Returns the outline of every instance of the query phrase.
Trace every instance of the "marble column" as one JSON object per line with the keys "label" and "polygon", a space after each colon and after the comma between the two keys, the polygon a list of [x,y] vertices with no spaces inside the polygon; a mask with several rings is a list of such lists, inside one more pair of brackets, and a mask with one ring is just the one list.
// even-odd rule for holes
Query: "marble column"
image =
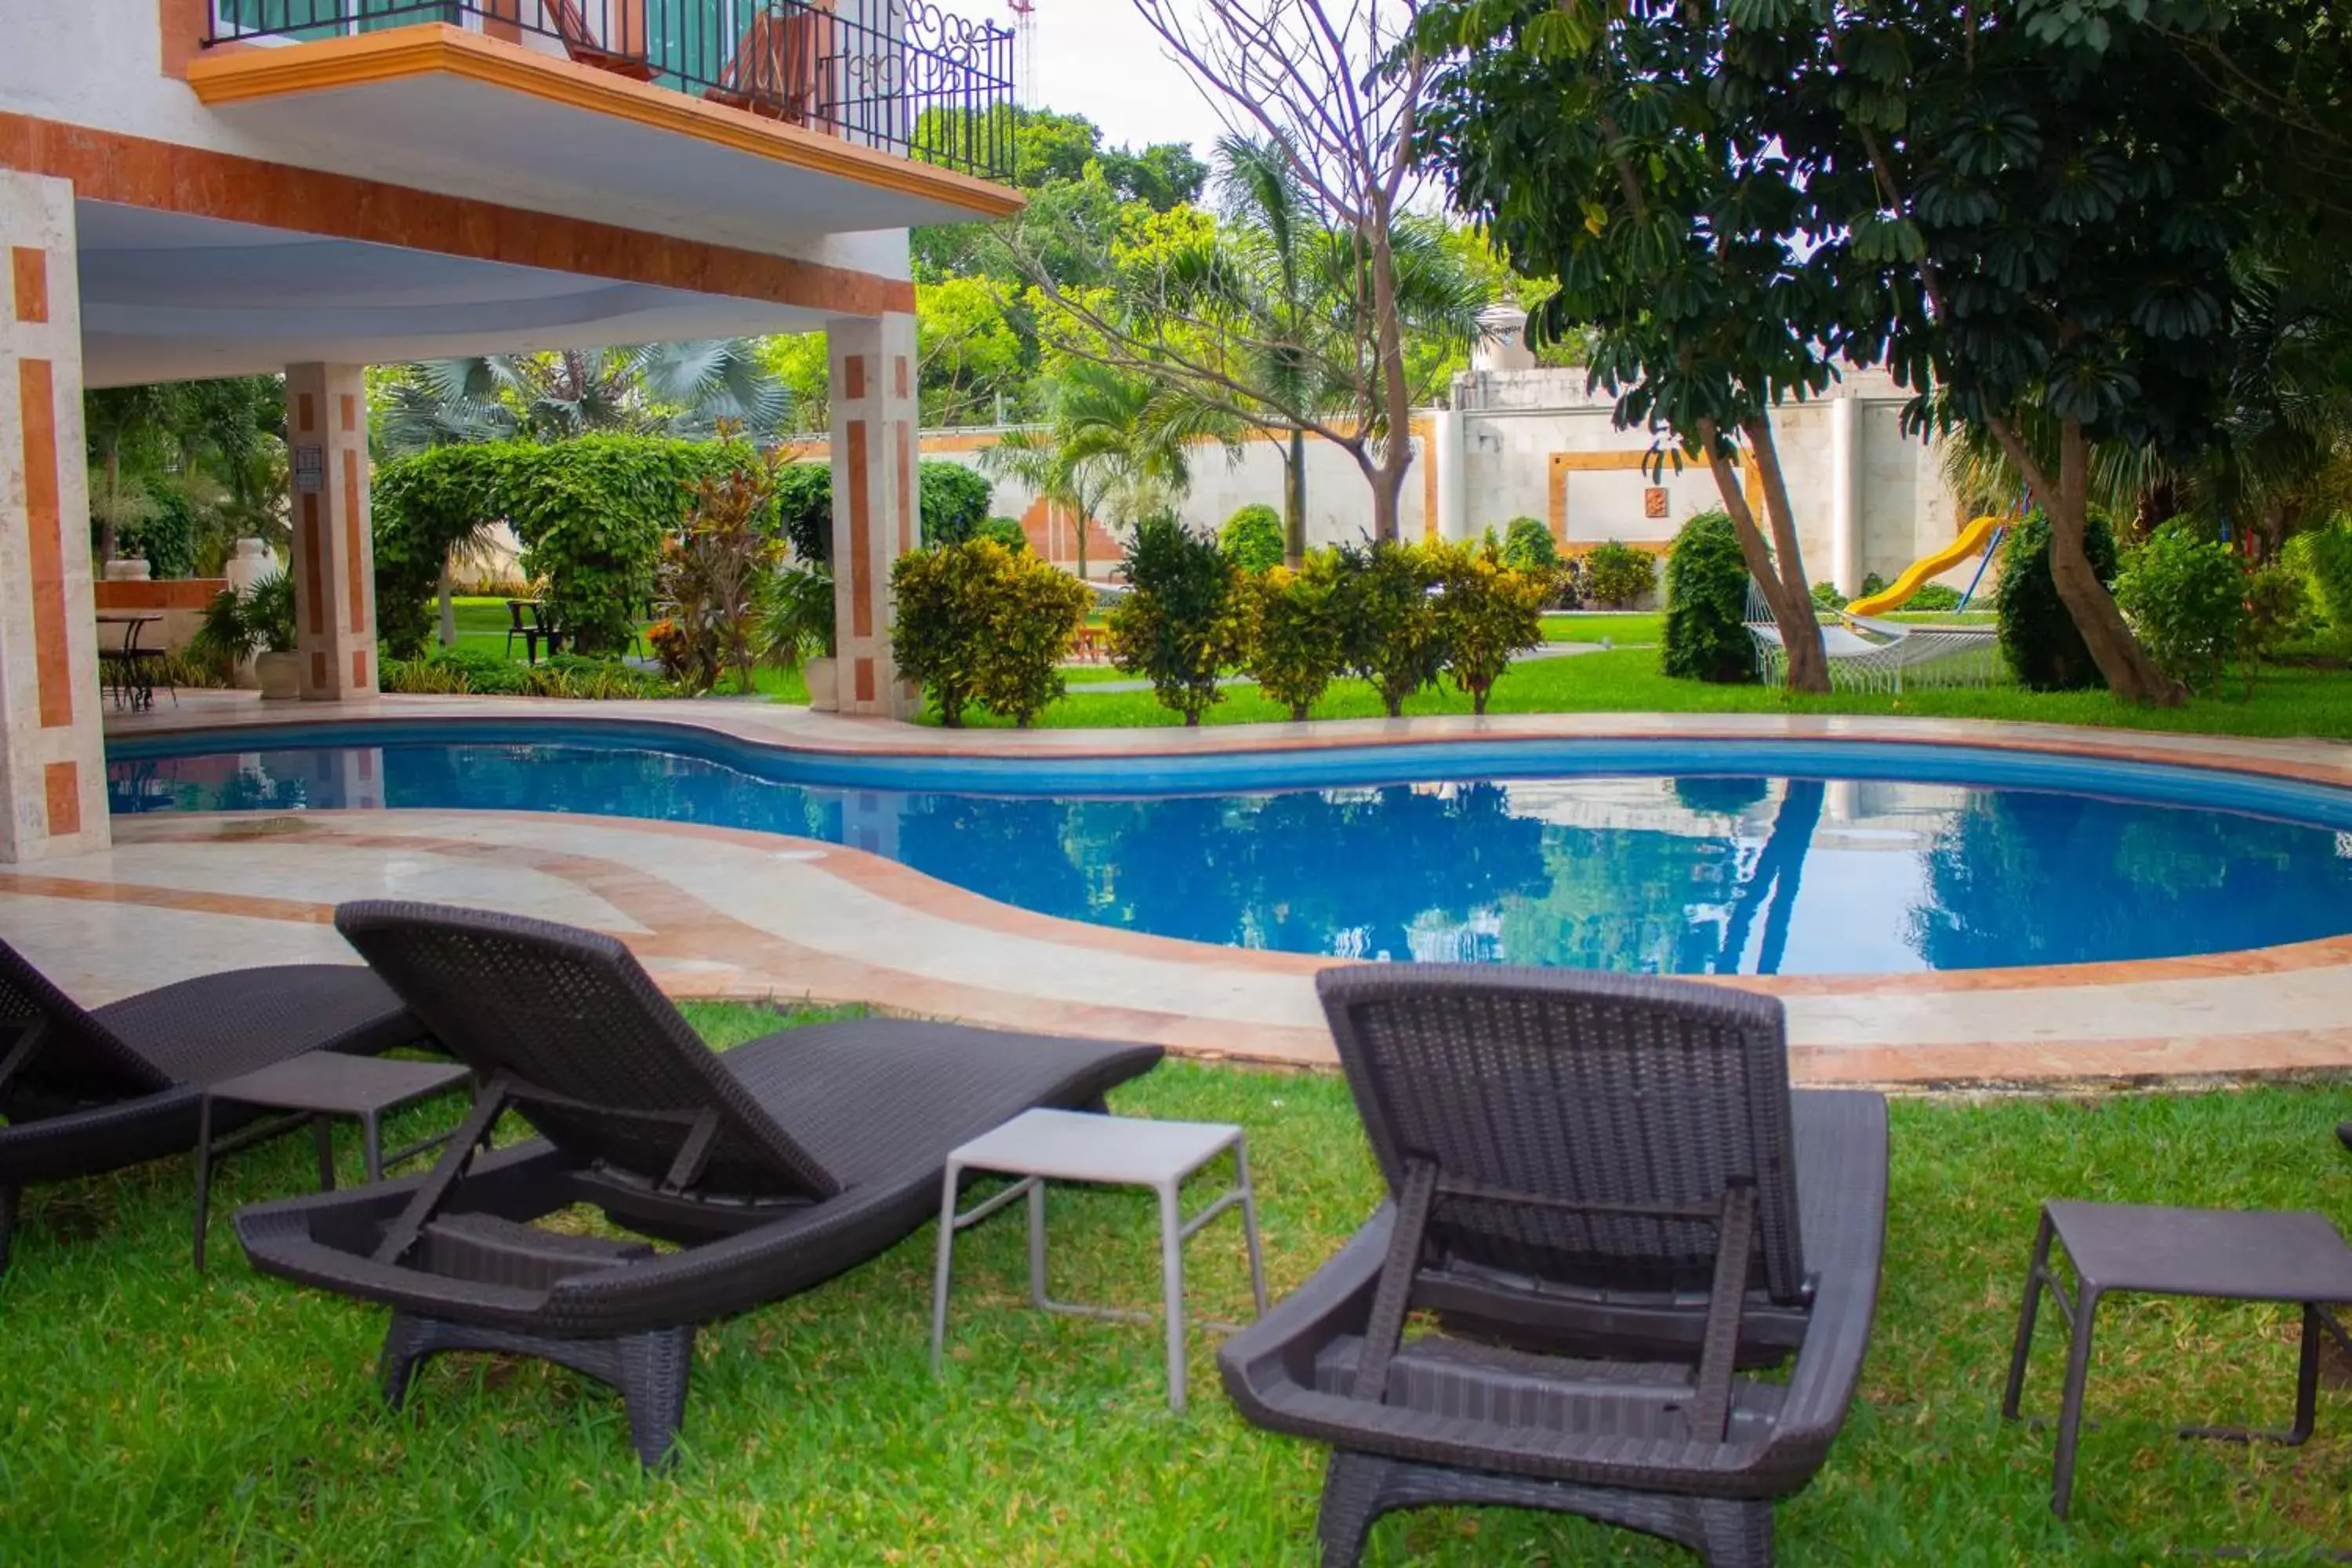
{"label": "marble column", "polygon": [[88,497],[74,190],[71,182],[0,169],[0,862],[33,861],[105,848],[110,844]]}
{"label": "marble column", "polygon": [[377,689],[376,642],[364,367],[306,363],[286,370],[287,427],[291,472],[293,535],[289,569],[293,574],[302,699],[329,700],[374,695]]}
{"label": "marble column", "polygon": [[894,607],[888,582],[891,563],[920,543],[917,465],[918,400],[915,319],[909,314],[893,313],[876,318],[844,318],[828,323],[838,701],[841,713],[907,718],[914,710],[917,695],[898,675],[887,636]]}

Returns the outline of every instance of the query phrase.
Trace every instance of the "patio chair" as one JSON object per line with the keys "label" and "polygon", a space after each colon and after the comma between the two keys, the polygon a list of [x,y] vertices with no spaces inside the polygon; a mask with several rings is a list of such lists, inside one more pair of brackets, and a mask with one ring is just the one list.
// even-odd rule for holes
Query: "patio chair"
{"label": "patio chair", "polygon": [[[483,1350],[542,1357],[616,1386],[625,1398],[634,1446],[648,1468],[667,1461],[683,1417],[697,1327],[819,1285],[884,1252],[934,1215],[949,1152],[1031,1107],[1096,1108],[1108,1089],[1155,1066],[1159,1047],[1028,1036],[881,1017],[780,1031],[719,1055],[708,1049],[618,941],[549,922],[425,905],[371,902],[339,909],[337,927],[485,1083],[475,1108],[428,1175],[241,1210],[235,1224],[260,1270],[394,1309],[381,1365],[385,1398],[397,1407],[419,1361],[445,1351]],[[580,1203],[600,1207],[616,1226],[677,1247],[541,1227],[532,1223]],[[486,1154],[479,1145],[509,1109],[542,1136]]]}
{"label": "patio chair", "polygon": [[545,20],[561,39],[571,60],[640,81],[653,81],[658,74],[649,57],[649,41],[646,36],[643,6],[633,8],[621,0],[604,0],[606,26],[601,33],[591,29],[582,10],[583,0],[540,0]]}
{"label": "patio chair", "polygon": [[[1874,1093],[1789,1091],[1782,1009],[1776,1000],[1686,982],[1486,966],[1399,964],[1326,970],[1318,985],[1391,1200],[1305,1288],[1227,1344],[1219,1357],[1228,1392],[1253,1423],[1332,1445],[1318,1526],[1324,1568],[1356,1564],[1373,1520],[1391,1510],[1441,1503],[1506,1505],[1576,1513],[1685,1543],[1719,1568],[1770,1563],[1774,1502],[1808,1484],[1842,1426],[1871,1330],[1883,1237],[1886,1175],[1885,1106]],[[1435,1314],[1435,1330],[1405,1337],[1413,1313]],[[1794,1359],[1784,1381],[1743,1375]]]}
{"label": "patio chair", "polygon": [[709,100],[795,125],[809,126],[824,117],[819,105],[820,61],[827,45],[831,25],[828,4],[815,4],[780,14],[764,8],[754,13],[734,54],[723,70],[719,83],[704,93]]}
{"label": "patio chair", "polygon": [[[23,1187],[98,1174],[190,1151],[197,1143],[200,1103],[205,1086],[311,1050],[332,1049],[369,1054],[424,1040],[425,1029],[382,981],[359,965],[320,964],[242,969],[179,982],[92,1009],[78,1005],[13,947],[0,941],[0,1271],[5,1268]],[[221,1107],[216,1133],[246,1129],[233,1147],[303,1124],[302,1119],[276,1119],[256,1127],[260,1111]]]}

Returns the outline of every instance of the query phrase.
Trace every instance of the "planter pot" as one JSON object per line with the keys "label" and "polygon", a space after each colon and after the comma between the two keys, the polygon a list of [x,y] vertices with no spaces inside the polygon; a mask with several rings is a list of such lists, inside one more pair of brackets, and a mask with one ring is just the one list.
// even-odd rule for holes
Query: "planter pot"
{"label": "planter pot", "polygon": [[802,668],[810,693],[812,710],[819,711],[836,711],[838,707],[836,659],[831,657],[815,657],[803,660]]}
{"label": "planter pot", "polygon": [[103,573],[104,580],[110,582],[144,582],[151,580],[151,568],[148,561],[140,557],[116,557],[105,562]]}
{"label": "planter pot", "polygon": [[263,700],[289,700],[299,698],[299,656],[292,652],[268,652],[257,655],[253,663]]}

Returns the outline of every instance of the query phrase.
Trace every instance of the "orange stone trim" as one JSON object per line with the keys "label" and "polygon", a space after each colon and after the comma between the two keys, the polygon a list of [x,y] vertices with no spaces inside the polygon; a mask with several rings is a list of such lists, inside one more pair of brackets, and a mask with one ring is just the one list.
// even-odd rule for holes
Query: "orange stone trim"
{"label": "orange stone trim", "polygon": [[298,395],[298,428],[299,433],[311,433],[315,427],[315,406],[313,395],[306,392]]}
{"label": "orange stone trim", "polygon": [[[864,420],[851,420],[847,426],[851,572],[854,637],[866,638],[873,636],[870,487],[868,471],[867,426]],[[854,357],[847,362],[854,368],[861,362]]]}
{"label": "orange stone trim", "polygon": [[94,608],[104,610],[203,610],[227,586],[225,579],[189,579],[137,581],[98,581],[93,584]]}
{"label": "orange stone trim", "polygon": [[[1568,481],[1571,473],[1643,470],[1661,460],[1681,470],[1680,453],[1644,448],[1591,452],[1555,452],[1549,458],[1548,522],[1556,542],[1564,551],[1579,554],[1591,551],[1600,541],[1572,542],[1569,536]],[[1744,488],[1750,507],[1759,511],[1762,506],[1760,473],[1751,458],[1743,454]],[[1656,556],[1669,552],[1672,541],[1653,542],[1628,542],[1631,547]]]}
{"label": "orange stone trim", "polygon": [[[368,656],[364,649],[354,649],[352,653],[352,676],[354,689],[363,690],[369,686]],[[363,767],[362,777],[366,773]]]}
{"label": "orange stone trim", "polygon": [[844,362],[845,398],[854,401],[865,398],[866,393],[865,355],[848,355]]}
{"label": "orange stone trim", "polygon": [[[480,201],[16,114],[0,113],[0,166],[72,181],[80,197],[304,233],[709,294],[757,300],[838,315],[868,317],[915,310],[911,281]],[[258,56],[294,51],[249,50]]]}
{"label": "orange stone trim", "polygon": [[79,833],[81,827],[79,770],[76,763],[69,760],[47,763],[43,771],[47,828],[50,837],[68,837]]}
{"label": "orange stone trim", "polygon": [[856,700],[862,703],[872,703],[876,699],[876,672],[874,660],[868,658],[860,658],[855,661],[855,689]]}
{"label": "orange stone trim", "polygon": [[[913,519],[918,505],[919,479],[914,450],[915,443],[911,422],[902,420],[895,423],[897,459],[900,480],[898,511],[897,552],[903,555],[915,549]],[[903,358],[899,363],[903,371]]]}
{"label": "orange stone trim", "polygon": [[346,433],[353,433],[356,429],[356,397],[352,395],[339,395],[339,414],[341,429]]}
{"label": "orange stone trim", "polygon": [[68,727],[74,722],[75,693],[71,671],[66,600],[66,565],[58,418],[53,365],[47,360],[26,359],[19,362],[19,394],[29,589],[31,593],[38,708],[42,728]]}
{"label": "orange stone trim", "polygon": [[321,689],[327,689],[329,682],[329,666],[327,654],[323,651],[314,651],[311,657],[311,670],[313,686]]}
{"label": "orange stone trim", "polygon": [[[369,585],[362,571],[363,540],[361,519],[361,477],[358,452],[347,448],[343,453],[343,521],[346,585],[352,633],[364,636],[368,630]],[[342,400],[347,416],[353,399],[346,395]]]}
{"label": "orange stone trim", "polygon": [[15,247],[12,250],[16,320],[27,323],[47,323],[49,318],[47,253],[38,247]]}

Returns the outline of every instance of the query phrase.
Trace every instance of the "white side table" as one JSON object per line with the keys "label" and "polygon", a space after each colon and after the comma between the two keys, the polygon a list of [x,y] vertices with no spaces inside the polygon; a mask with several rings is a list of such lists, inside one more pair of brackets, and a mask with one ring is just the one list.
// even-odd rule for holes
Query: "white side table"
{"label": "white side table", "polygon": [[[1046,1291],[1045,1181],[1055,1180],[1150,1187],[1160,1199],[1169,1401],[1177,1412],[1186,1405],[1186,1332],[1181,1245],[1222,1214],[1237,1207],[1242,1216],[1256,1313],[1267,1310],[1262,1253],[1243,1129],[1236,1125],[1156,1121],[1051,1110],[1034,1110],[950,1152],[944,1176],[935,1282],[931,1359],[937,1375],[944,1352],[954,1237],[1025,1194],[1028,1200],[1031,1302],[1043,1310],[1115,1321],[1150,1321],[1150,1312],[1053,1300]],[[1187,1178],[1230,1150],[1235,1185],[1187,1221],[1182,1215],[1179,1191]],[[966,1213],[957,1213],[960,1180],[965,1170],[986,1170],[1023,1178]],[[1231,1333],[1238,1326],[1212,1321],[1203,1326]]]}

